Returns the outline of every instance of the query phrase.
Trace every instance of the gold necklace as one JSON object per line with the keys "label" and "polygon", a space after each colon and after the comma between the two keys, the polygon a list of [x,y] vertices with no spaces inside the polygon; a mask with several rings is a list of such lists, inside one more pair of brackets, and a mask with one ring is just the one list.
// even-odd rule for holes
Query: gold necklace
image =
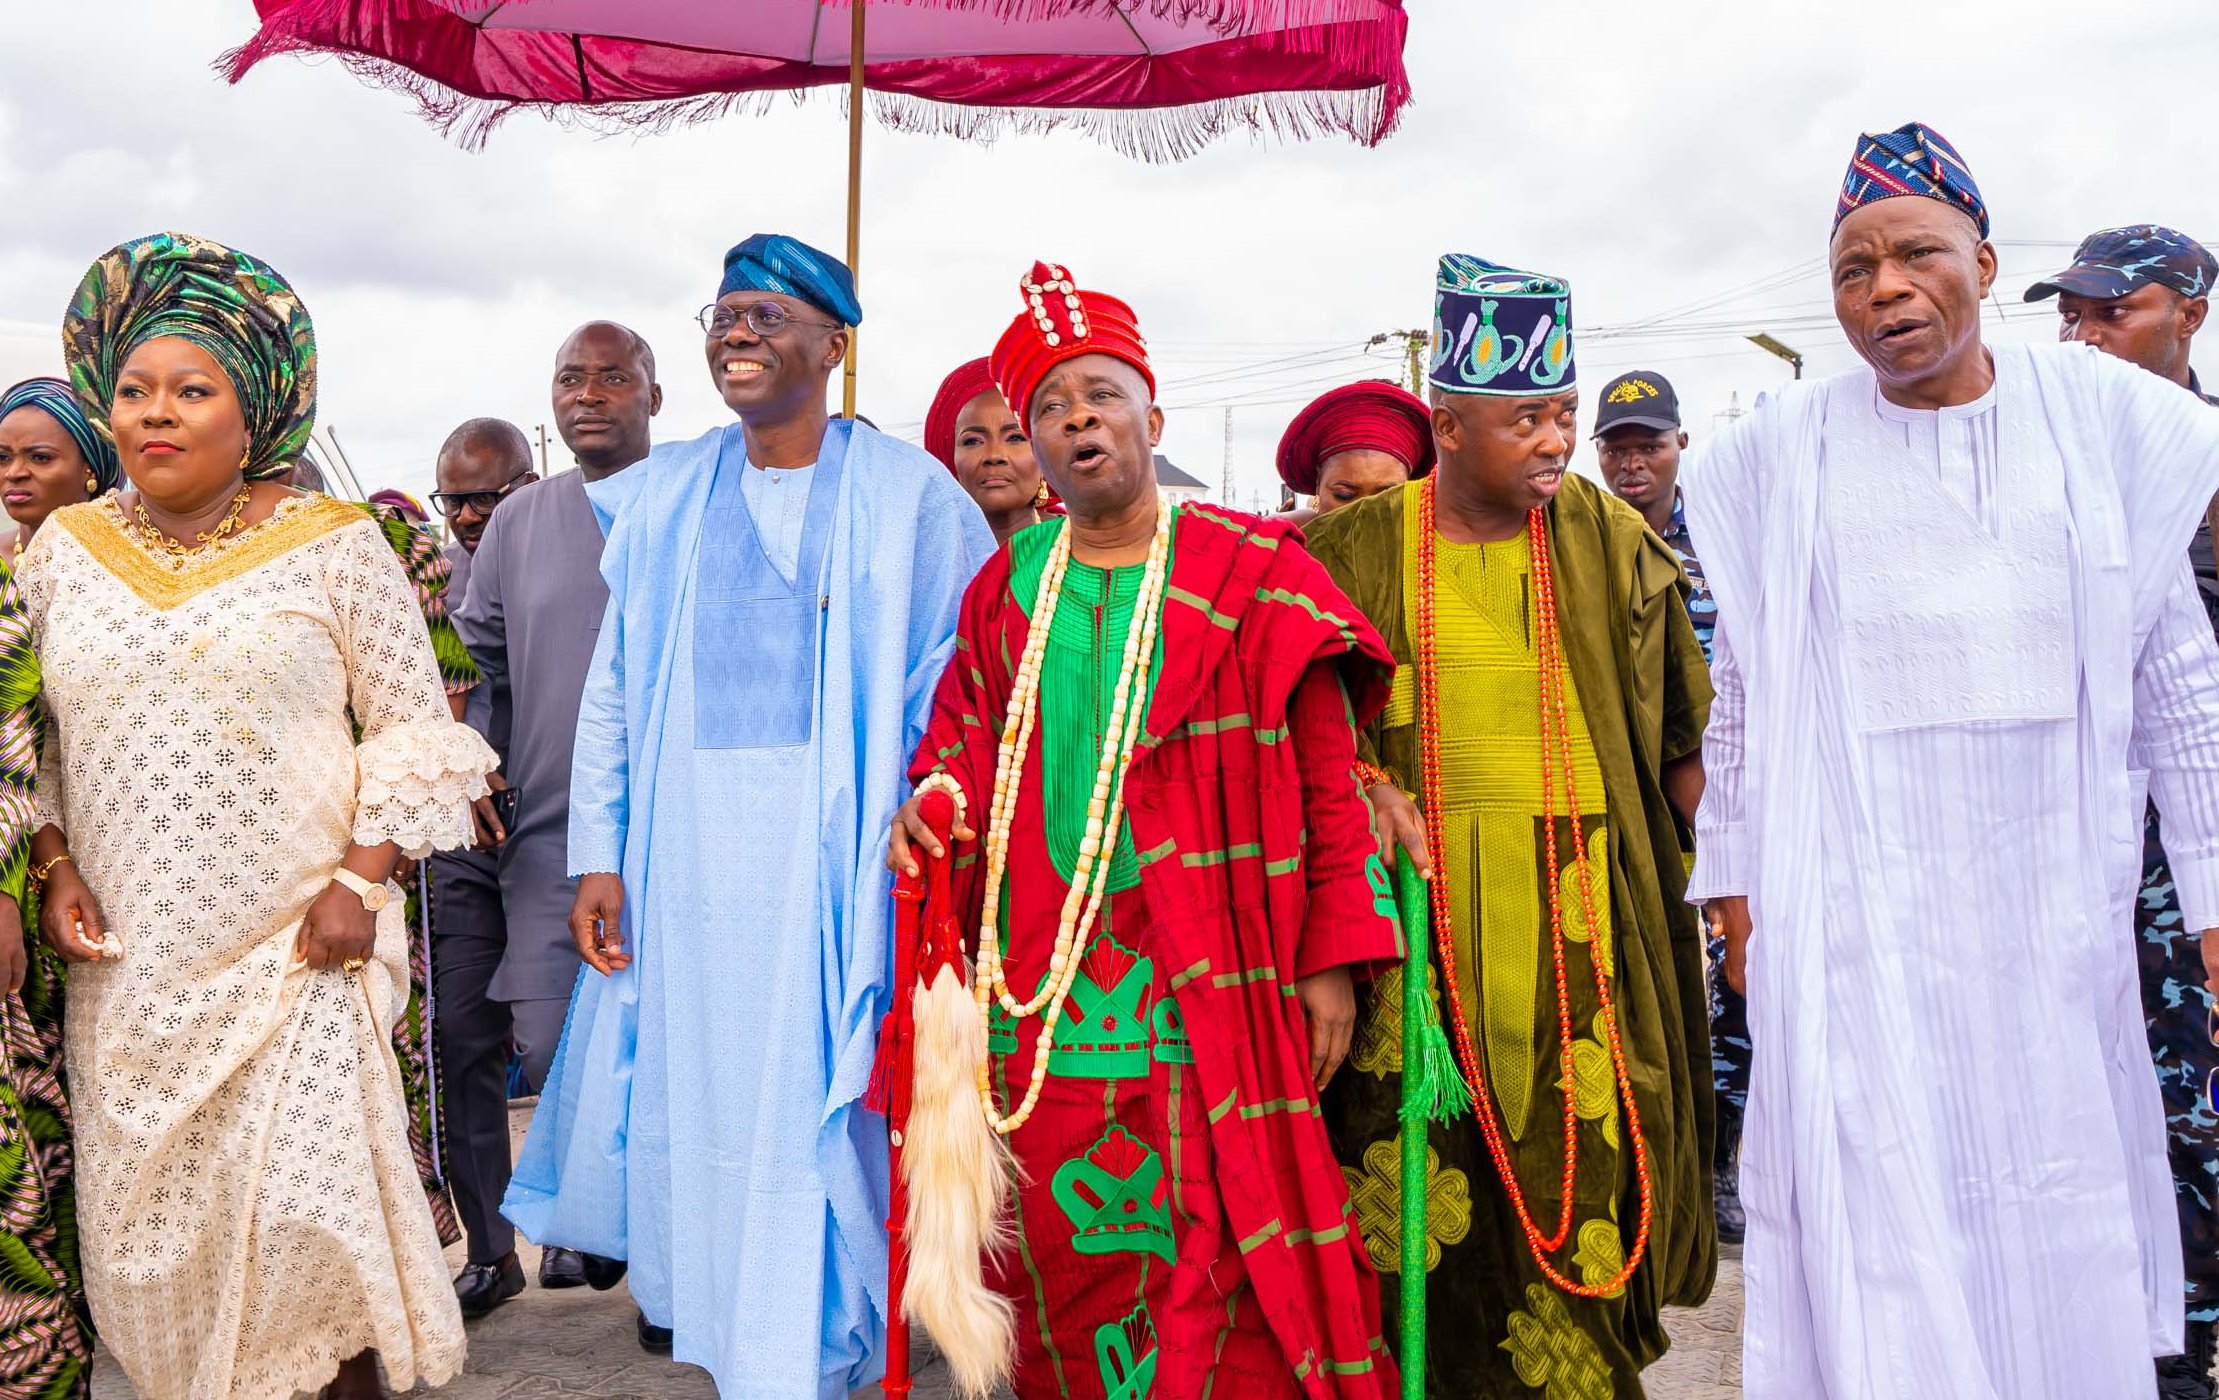
{"label": "gold necklace", "polygon": [[224,517],[209,531],[196,534],[194,544],[180,543],[153,523],[142,501],[134,501],[132,531],[151,550],[178,559],[213,549],[244,529],[243,513],[252,496],[252,482],[243,482]]}

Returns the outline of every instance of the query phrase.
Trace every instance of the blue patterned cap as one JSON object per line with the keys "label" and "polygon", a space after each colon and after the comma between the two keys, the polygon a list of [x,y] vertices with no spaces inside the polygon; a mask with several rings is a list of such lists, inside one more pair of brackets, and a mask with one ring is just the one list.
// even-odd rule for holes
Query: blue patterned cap
{"label": "blue patterned cap", "polygon": [[1568,284],[1556,277],[1513,270],[1477,257],[1449,253],[1439,263],[1430,375],[1431,385],[1447,393],[1510,396],[1555,395],[1575,387]]}
{"label": "blue patterned cap", "polygon": [[797,297],[849,327],[859,325],[862,317],[852,272],[844,262],[801,241],[785,235],[756,234],[727,252],[717,298],[742,290],[762,291]]}
{"label": "blue patterned cap", "polygon": [[1985,201],[1961,155],[1940,133],[1914,121],[1887,133],[1864,133],[1859,139],[1846,174],[1834,221],[1836,230],[1846,216],[1863,206],[1887,198],[1914,195],[1937,199],[1961,210],[1974,220],[1983,239],[1989,237],[1990,223]]}
{"label": "blue patterned cap", "polygon": [[2071,267],[2029,288],[2024,299],[2034,301],[2065,292],[2102,301],[2125,296],[2146,285],[2163,285],[2185,297],[2210,296],[2219,263],[2197,240],[2170,228],[2147,224],[2103,230],[2089,236],[2077,249]]}

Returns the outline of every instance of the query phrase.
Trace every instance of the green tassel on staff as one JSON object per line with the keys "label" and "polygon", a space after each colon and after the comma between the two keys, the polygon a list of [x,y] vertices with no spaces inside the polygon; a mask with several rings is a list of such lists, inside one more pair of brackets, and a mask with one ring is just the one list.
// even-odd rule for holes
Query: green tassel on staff
{"label": "green tassel on staff", "polygon": [[1435,1009],[1430,969],[1431,932],[1429,888],[1404,853],[1397,853],[1397,902],[1406,950],[1403,970],[1400,1201],[1400,1354],[1403,1400],[1425,1400],[1428,1165],[1428,1126],[1453,1122],[1471,1109],[1469,1091]]}

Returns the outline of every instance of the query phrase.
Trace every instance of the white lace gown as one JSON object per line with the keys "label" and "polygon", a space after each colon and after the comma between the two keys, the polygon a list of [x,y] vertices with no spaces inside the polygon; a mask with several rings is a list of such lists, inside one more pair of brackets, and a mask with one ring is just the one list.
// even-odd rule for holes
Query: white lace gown
{"label": "white lace gown", "polygon": [[403,1090],[388,1037],[406,996],[406,937],[398,894],[378,920],[375,957],[359,973],[309,969],[293,955],[299,923],[350,844],[393,841],[415,856],[469,839],[468,805],[496,760],[476,734],[450,718],[427,633],[405,576],[376,526],[357,508],[319,497],[286,501],[272,518],[187,570],[158,559],[127,535],[112,501],[57,511],[26,553],[21,572],[54,728],[40,778],[42,816],[61,825],[122,953],[71,972],[65,1045],[77,1128],[78,1204],[87,1287],[102,1344],[117,1356],[143,1400],[281,1400],[329,1381],[339,1361],[374,1346],[396,1388],[451,1379],[465,1356],[463,1324],[407,1141]]}

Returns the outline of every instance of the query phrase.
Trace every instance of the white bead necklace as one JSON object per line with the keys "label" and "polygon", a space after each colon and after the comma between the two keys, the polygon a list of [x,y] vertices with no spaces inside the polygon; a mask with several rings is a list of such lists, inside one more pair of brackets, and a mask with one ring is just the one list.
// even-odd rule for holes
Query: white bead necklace
{"label": "white bead necklace", "polygon": [[1054,1032],[1080,966],[1080,951],[1098,916],[1124,811],[1123,782],[1145,718],[1145,702],[1135,703],[1135,692],[1145,693],[1145,677],[1157,634],[1175,511],[1162,505],[1127,633],[1084,833],[1061,914],[1047,973],[1032,998],[1020,1004],[1008,987],[999,946],[1000,899],[1025,759],[1037,721],[1040,672],[1069,557],[1070,525],[1059,532],[1044,568],[1000,739],[986,845],[986,882],[973,993],[980,1018],[986,1020],[996,999],[1015,1020],[1044,1014],[1028,1086],[1019,1107],[1005,1118],[996,1108],[988,1055],[977,1068],[977,1088],[987,1121],[999,1135],[1011,1134],[1029,1118],[1043,1089]]}

